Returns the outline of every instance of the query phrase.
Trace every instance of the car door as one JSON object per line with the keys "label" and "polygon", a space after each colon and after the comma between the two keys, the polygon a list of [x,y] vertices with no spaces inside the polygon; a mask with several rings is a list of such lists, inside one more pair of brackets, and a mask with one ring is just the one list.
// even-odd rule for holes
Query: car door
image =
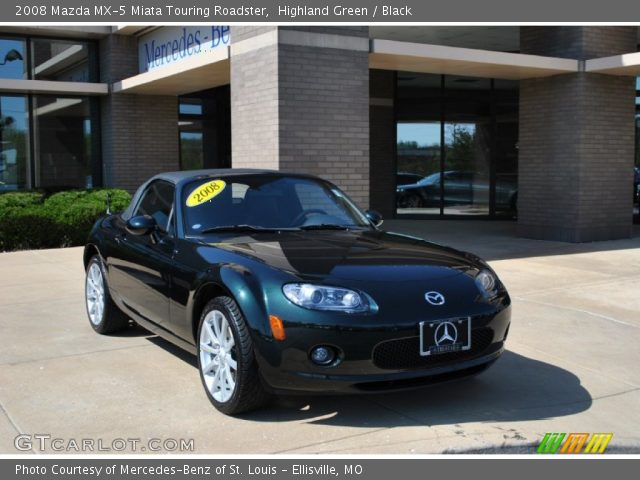
{"label": "car door", "polygon": [[175,188],[173,184],[162,180],[157,180],[148,185],[131,217],[142,215],[151,215],[156,221],[158,226],[157,231],[147,235],[135,235],[124,231],[115,238],[120,247],[108,258],[108,265],[111,282],[119,294],[125,306],[145,319],[158,325],[166,325],[169,315],[170,273],[175,246],[174,199]]}

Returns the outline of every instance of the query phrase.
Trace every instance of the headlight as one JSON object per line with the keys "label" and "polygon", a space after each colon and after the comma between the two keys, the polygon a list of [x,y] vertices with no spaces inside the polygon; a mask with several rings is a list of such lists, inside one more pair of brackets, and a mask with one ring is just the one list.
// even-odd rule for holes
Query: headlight
{"label": "headlight", "polygon": [[477,287],[483,295],[488,298],[496,295],[498,282],[494,274],[486,269],[479,272],[475,278],[475,282]]}
{"label": "headlight", "polygon": [[349,313],[359,313],[369,311],[371,306],[369,301],[366,296],[358,292],[344,288],[320,286],[316,285],[295,283],[283,285],[283,292],[287,299],[297,305],[305,308],[318,310],[339,311]]}

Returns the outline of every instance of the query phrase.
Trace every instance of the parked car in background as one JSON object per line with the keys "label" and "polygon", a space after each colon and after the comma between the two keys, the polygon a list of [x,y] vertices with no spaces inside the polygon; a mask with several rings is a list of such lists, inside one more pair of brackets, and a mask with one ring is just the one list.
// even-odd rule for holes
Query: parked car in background
{"label": "parked car in background", "polygon": [[413,173],[401,172],[396,173],[396,186],[400,186],[414,184],[420,181],[423,177],[422,175]]}
{"label": "parked car in background", "polygon": [[[487,202],[489,198],[489,183],[488,179],[479,178],[472,172],[453,170],[443,172],[444,200],[444,206],[461,205],[469,205],[480,199]],[[396,190],[398,208],[430,208],[439,207],[441,194],[440,171],[423,178],[414,184],[399,185]],[[513,180],[502,180],[496,184],[496,208],[509,209],[515,213],[517,209],[517,183]]]}

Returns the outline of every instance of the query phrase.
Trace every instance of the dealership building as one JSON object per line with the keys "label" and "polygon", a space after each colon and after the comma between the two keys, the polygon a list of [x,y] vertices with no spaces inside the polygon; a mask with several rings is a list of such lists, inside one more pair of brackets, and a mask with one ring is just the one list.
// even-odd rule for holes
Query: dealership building
{"label": "dealership building", "polygon": [[376,209],[388,218],[449,218],[500,219],[517,222],[518,236],[576,242],[630,237],[638,215],[637,193],[640,163],[638,149],[640,74],[639,27],[630,26],[226,26],[222,25],[150,27],[125,25],[74,27],[0,26],[0,191],[110,186],[133,190],[146,178],[161,171],[202,168],[251,167],[316,174],[336,183],[362,207]]}

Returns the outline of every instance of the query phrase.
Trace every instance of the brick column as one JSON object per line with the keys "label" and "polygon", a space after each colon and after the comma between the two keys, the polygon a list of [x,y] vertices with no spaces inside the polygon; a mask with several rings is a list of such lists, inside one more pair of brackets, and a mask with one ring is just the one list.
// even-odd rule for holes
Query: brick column
{"label": "brick column", "polygon": [[232,27],[231,90],[232,145],[232,166],[267,168],[314,174],[330,180],[342,188],[363,208],[369,205],[369,98],[368,27]]}
{"label": "brick column", "polygon": [[[632,191],[633,183],[635,88],[635,78],[580,72],[537,79],[522,80],[520,87],[518,233],[526,237],[574,242],[582,242],[630,237],[632,229]],[[521,27],[521,53],[573,58],[581,60],[636,51],[636,27]]]}
{"label": "brick column", "polygon": [[[178,115],[177,96],[138,95],[115,93],[101,99],[101,113],[103,185],[124,188],[132,192],[145,180],[157,173],[179,169]],[[138,73],[137,37],[113,34],[100,40],[100,80],[110,84]]]}

